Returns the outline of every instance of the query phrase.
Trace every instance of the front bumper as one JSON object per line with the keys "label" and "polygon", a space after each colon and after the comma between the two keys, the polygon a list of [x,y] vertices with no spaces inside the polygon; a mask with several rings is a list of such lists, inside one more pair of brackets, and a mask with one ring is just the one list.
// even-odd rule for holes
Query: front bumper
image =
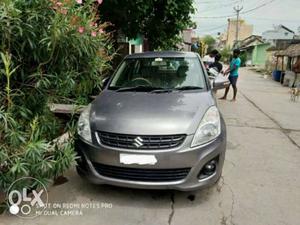
{"label": "front bumper", "polygon": [[[86,178],[91,182],[97,184],[106,184],[125,187],[147,189],[171,189],[185,191],[191,191],[207,187],[217,182],[221,175],[225,157],[226,145],[226,134],[225,125],[224,125],[220,136],[212,142],[203,146],[194,148],[190,148],[190,144],[192,140],[193,135],[187,137],[183,145],[176,149],[160,151],[156,151],[154,150],[148,151],[117,149],[97,145],[93,145],[84,141],[79,138],[76,142],[76,150],[80,158],[78,161],[77,170],[80,175]],[[151,169],[167,169],[190,168],[190,170],[184,179],[173,181],[140,181],[115,178],[101,175],[95,168],[95,163],[106,165],[118,168]],[[155,165],[125,165],[120,162],[120,153],[133,154],[148,154],[155,155],[157,162]],[[206,178],[199,180],[198,175],[206,163],[216,158],[218,159],[216,170],[212,175]]]}

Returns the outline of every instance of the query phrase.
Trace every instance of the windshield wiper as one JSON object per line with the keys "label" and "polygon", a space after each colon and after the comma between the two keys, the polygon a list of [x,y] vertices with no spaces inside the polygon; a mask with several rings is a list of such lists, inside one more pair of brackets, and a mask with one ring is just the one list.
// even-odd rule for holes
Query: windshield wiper
{"label": "windshield wiper", "polygon": [[136,91],[146,91],[152,93],[166,93],[171,92],[177,90],[177,91],[192,90],[198,90],[203,89],[202,87],[194,86],[186,86],[174,88],[166,88],[156,87],[148,86],[138,85],[140,86],[130,87],[125,87],[117,89],[116,88],[116,92]]}
{"label": "windshield wiper", "polygon": [[164,93],[176,91],[192,90],[199,90],[203,89],[202,87],[194,86],[182,86],[184,87],[170,88],[159,88],[156,90],[151,91],[151,93]]}
{"label": "windshield wiper", "polygon": [[117,89],[116,91],[119,92],[134,91],[152,91],[157,89],[157,88],[149,86],[145,86],[141,85],[140,86],[130,87],[126,87]]}
{"label": "windshield wiper", "polygon": [[166,93],[174,91],[172,90],[174,89],[164,88],[158,88],[150,92],[153,93]]}
{"label": "windshield wiper", "polygon": [[200,90],[204,88],[197,86],[184,86],[180,87],[174,88],[174,90],[182,91],[187,90]]}

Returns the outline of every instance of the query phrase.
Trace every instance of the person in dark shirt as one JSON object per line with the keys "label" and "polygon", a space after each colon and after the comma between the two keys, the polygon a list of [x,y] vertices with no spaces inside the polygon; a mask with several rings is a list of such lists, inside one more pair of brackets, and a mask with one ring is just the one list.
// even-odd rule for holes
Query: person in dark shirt
{"label": "person in dark shirt", "polygon": [[208,69],[211,64],[215,62],[215,56],[220,53],[215,49],[213,50],[209,53],[210,54],[204,56],[202,60],[204,64],[206,69]]}
{"label": "person in dark shirt", "polygon": [[208,68],[216,68],[220,74],[221,70],[222,72],[223,66],[220,62],[221,58],[222,57],[220,53],[217,53],[215,56],[215,62],[214,62],[208,66],[210,67]]}

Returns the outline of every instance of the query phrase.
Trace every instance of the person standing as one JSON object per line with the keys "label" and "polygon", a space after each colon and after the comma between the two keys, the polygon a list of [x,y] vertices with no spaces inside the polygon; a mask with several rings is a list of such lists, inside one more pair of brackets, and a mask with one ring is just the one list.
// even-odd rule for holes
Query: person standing
{"label": "person standing", "polygon": [[223,66],[221,62],[220,61],[222,57],[220,53],[216,54],[214,63],[210,64],[209,67],[210,68],[216,68],[219,73],[221,73],[222,69],[223,71]]}
{"label": "person standing", "polygon": [[215,57],[219,52],[215,49],[213,50],[209,53],[210,54],[204,56],[202,60],[203,61],[206,68],[206,70],[209,66],[210,65],[215,62]]}
{"label": "person standing", "polygon": [[[239,58],[240,52],[240,50],[239,49],[235,49],[233,52],[233,58],[228,69],[224,72],[224,75],[230,74],[228,78],[230,82],[230,84],[233,88],[233,90],[234,92],[232,101],[236,101],[237,89],[237,82],[239,74],[239,69],[241,65],[241,59]],[[225,100],[227,97],[228,91],[229,93],[230,86],[229,86],[225,89],[225,93],[223,97],[219,99]]]}

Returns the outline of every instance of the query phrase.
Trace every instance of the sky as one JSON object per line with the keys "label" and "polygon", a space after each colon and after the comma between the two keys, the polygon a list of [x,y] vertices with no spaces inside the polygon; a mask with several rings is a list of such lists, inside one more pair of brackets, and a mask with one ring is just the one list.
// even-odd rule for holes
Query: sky
{"label": "sky", "polygon": [[[209,35],[217,36],[218,32],[224,32],[227,27],[227,18],[236,18],[233,8],[238,5],[243,6],[243,10],[241,12],[241,18],[245,20],[248,24],[252,24],[254,27],[254,34],[260,35],[267,30],[271,30],[276,25],[282,24],[291,29],[297,33],[300,26],[300,0],[194,0],[194,5],[196,9],[196,13],[192,16],[193,20],[197,25],[196,34],[200,36]],[[210,18],[212,17],[223,17],[221,18]]]}

